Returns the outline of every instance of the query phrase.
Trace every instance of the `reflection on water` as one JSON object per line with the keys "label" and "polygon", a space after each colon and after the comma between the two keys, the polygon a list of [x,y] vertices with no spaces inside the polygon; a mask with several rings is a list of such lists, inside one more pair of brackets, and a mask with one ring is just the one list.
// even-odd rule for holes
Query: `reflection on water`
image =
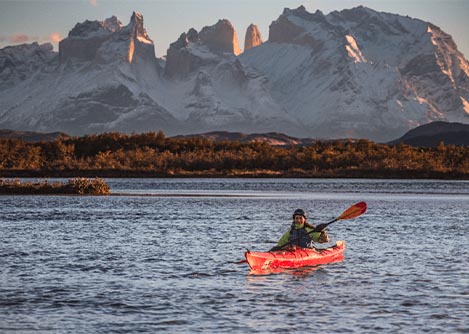
{"label": "reflection on water", "polygon": [[[469,302],[467,262],[469,250],[466,246],[469,233],[467,218],[469,191],[468,182],[426,181],[332,180],[194,179],[117,179],[109,181],[113,193],[132,193],[128,195],[101,197],[49,196],[0,196],[0,332],[64,332],[81,333],[104,332],[232,333],[309,332],[336,333],[455,333],[467,331]],[[332,241],[346,239],[345,257],[340,263],[263,273],[251,272],[246,263],[238,264],[247,248],[260,251],[270,249],[290,225],[292,212],[297,208],[304,208],[314,224],[330,221],[352,204],[363,200],[368,203],[368,212],[357,219],[337,222],[327,228]],[[140,196],[142,195],[174,192],[175,196]],[[192,192],[204,196],[176,196]],[[213,193],[223,196],[205,196]]]}
{"label": "reflection on water", "polygon": [[[259,269],[255,269],[257,270],[251,269],[248,274],[249,275],[253,275],[257,276],[277,274],[283,274],[297,276],[303,276],[308,275],[319,269],[322,266],[304,266],[306,267],[292,268],[279,268]],[[333,262],[339,262],[343,260],[343,256],[341,259],[336,259],[338,260]]]}

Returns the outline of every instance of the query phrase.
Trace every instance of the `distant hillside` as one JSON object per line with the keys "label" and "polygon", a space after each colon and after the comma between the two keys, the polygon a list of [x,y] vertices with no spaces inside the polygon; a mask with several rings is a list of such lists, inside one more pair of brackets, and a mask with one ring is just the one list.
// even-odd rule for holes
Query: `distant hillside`
{"label": "distant hillside", "polygon": [[59,132],[48,133],[44,133],[24,131],[17,131],[5,129],[0,129],[0,138],[17,139],[23,140],[29,142],[51,141],[55,140],[59,138],[69,137],[67,134]]}
{"label": "distant hillside", "polygon": [[316,142],[316,140],[309,138],[299,138],[293,137],[280,133],[271,132],[269,133],[262,133],[246,134],[238,132],[217,131],[202,134],[180,135],[171,138],[193,138],[195,137],[211,139],[218,142],[221,141],[237,141],[242,143],[261,142],[265,142],[271,145],[276,146],[306,145]]}
{"label": "distant hillside", "polygon": [[436,147],[440,142],[444,142],[447,145],[451,144],[459,146],[469,146],[469,125],[460,123],[451,123],[438,121],[423,125],[411,130],[400,138],[388,143],[391,144],[395,144],[404,143],[412,146],[427,147]]}

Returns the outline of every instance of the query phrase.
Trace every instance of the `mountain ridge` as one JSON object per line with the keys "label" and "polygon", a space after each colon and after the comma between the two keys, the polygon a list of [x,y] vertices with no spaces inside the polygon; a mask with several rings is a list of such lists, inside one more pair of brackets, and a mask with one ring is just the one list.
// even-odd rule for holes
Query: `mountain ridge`
{"label": "mountain ridge", "polygon": [[350,137],[386,141],[399,137],[411,128],[434,121],[469,122],[469,65],[450,36],[429,22],[361,7],[324,14],[319,11],[311,14],[302,6],[296,9],[287,9],[270,25],[269,38],[263,43],[253,25],[249,34],[257,40],[249,49],[240,53],[234,28],[226,18],[198,32],[192,28],[170,46],[165,59],[155,58],[154,44],[144,27],[142,14],[134,12],[128,25],[124,26],[115,16],[102,21],[86,21],[75,26],[60,44],[59,53],[55,53],[47,46],[32,45],[0,50],[0,127],[36,131],[63,131],[74,135],[112,131],[139,132],[163,130],[171,135],[220,131],[257,133],[280,132],[293,136],[329,139]]}
{"label": "mountain ridge", "polygon": [[[384,144],[391,145],[406,144],[411,146],[420,147],[437,147],[442,142],[446,145],[469,146],[469,124],[443,122],[438,121],[413,128],[401,137]],[[195,138],[202,138],[212,140],[215,142],[233,141],[237,141],[241,143],[249,143],[254,142],[265,143],[272,146],[285,146],[310,145],[317,142],[340,141],[347,142],[359,140],[360,139],[347,138],[328,140],[320,140],[313,138],[302,138],[290,136],[283,133],[269,132],[271,133],[250,133],[219,131],[212,132],[171,136],[170,138],[176,139]],[[62,138],[70,138],[68,134],[59,132],[49,133],[43,133],[23,131],[17,131],[6,129],[0,129],[0,138],[17,139],[33,142],[42,141],[53,141]]]}

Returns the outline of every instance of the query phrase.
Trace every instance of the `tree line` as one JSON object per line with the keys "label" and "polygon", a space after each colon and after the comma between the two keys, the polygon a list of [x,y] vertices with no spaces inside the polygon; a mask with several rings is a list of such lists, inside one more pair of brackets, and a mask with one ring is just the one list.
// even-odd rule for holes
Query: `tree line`
{"label": "tree line", "polygon": [[247,177],[354,177],[379,178],[452,178],[469,179],[469,147],[439,144],[436,148],[420,148],[403,144],[393,145],[381,144],[365,140],[318,141],[310,145],[284,146],[274,146],[264,142],[216,141],[202,137],[180,138],[169,138],[162,131],[137,134],[110,133],[64,138],[53,141],[31,142],[15,139],[0,139],[0,176],[15,177],[74,177],[78,176],[101,177],[171,177],[175,176],[226,177],[238,176]]}

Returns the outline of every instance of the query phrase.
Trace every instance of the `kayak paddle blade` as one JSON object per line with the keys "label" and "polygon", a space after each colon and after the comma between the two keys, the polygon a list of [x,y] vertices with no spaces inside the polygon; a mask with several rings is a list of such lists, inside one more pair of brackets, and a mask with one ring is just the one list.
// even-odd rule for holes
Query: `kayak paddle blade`
{"label": "kayak paddle blade", "polygon": [[337,219],[338,220],[351,219],[359,216],[363,214],[367,209],[367,204],[364,202],[360,202],[355,204],[342,213]]}

